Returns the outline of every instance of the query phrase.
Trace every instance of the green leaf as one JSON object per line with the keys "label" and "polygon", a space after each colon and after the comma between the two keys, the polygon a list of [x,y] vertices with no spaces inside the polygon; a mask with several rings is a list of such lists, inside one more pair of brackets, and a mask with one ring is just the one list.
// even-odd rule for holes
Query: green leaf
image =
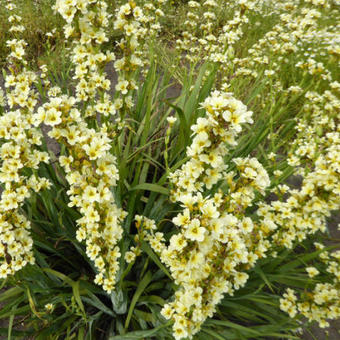
{"label": "green leaf", "polygon": [[255,267],[254,269],[255,273],[257,273],[263,280],[271,291],[272,292],[274,293],[274,290],[270,282],[265,274],[261,269],[260,267]]}
{"label": "green leaf", "polygon": [[82,300],[87,303],[93,306],[107,314],[114,317],[116,316],[114,312],[103,303],[97,296],[92,293],[88,291],[87,294],[91,297],[82,297]]}
{"label": "green leaf", "polygon": [[[11,314],[9,319],[8,332],[8,340],[11,340],[12,332],[14,318],[15,314]],[[17,306],[15,306],[11,309],[14,311],[15,310]]]}
{"label": "green leaf", "polygon": [[152,313],[148,313],[140,310],[135,309],[134,312],[135,316],[138,318],[143,320],[147,322],[153,322],[155,321]]}
{"label": "green leaf", "polygon": [[57,277],[63,281],[67,283],[71,286],[76,282],[74,281],[65,275],[61,273],[50,268],[42,268],[43,271],[48,273],[52,274]]}
{"label": "green leaf", "polygon": [[128,299],[127,296],[126,292],[122,290],[118,285],[115,290],[112,291],[111,296],[111,300],[113,307],[114,312],[115,312],[118,314],[125,314],[127,310]]}
{"label": "green leaf", "polygon": [[85,327],[83,326],[79,329],[78,334],[78,340],[83,340],[84,338],[85,331]]}
{"label": "green leaf", "polygon": [[129,324],[132,316],[133,310],[140,296],[151,281],[152,279],[152,275],[151,271],[148,271],[140,282],[131,301],[130,307],[128,313],[125,323],[125,329],[128,329]]}
{"label": "green leaf", "polygon": [[224,320],[220,320],[210,319],[211,320],[207,320],[205,324],[208,326],[208,325],[212,325],[228,327],[238,330],[245,333],[248,333],[259,336],[261,333],[252,329],[248,327],[242,326],[238,324],[228,321]]}
{"label": "green leaf", "polygon": [[221,340],[225,340],[227,339],[223,337],[214,331],[210,329],[204,328],[203,327],[202,332],[203,332],[210,335],[214,337],[214,339]]}
{"label": "green leaf", "polygon": [[266,299],[254,296],[255,297],[249,297],[249,300],[256,302],[258,302],[262,304],[266,304],[271,305],[277,307],[278,305],[277,303],[270,301],[269,301]]}
{"label": "green leaf", "polygon": [[276,333],[268,333],[267,336],[269,337],[273,337],[281,339],[297,340],[301,340],[301,338],[296,336],[286,334]]}
{"label": "green leaf", "polygon": [[[25,335],[26,336],[28,336],[32,335],[32,332],[30,331],[23,331],[15,330],[16,329],[12,330],[12,335],[16,337],[19,337],[19,339],[26,339]],[[8,327],[4,327],[6,328],[0,328],[0,335],[8,336]],[[30,336],[29,338],[31,338]]]}
{"label": "green leaf", "polygon": [[75,300],[81,310],[83,314],[83,317],[86,323],[86,315],[84,307],[80,296],[79,285],[79,281],[74,281],[65,275],[59,272],[49,268],[41,268],[46,272],[52,274],[71,286]]}
{"label": "green leaf", "polygon": [[79,287],[79,281],[76,281],[72,286],[73,294],[77,303],[81,310],[83,314],[83,317],[86,323],[86,315],[84,307],[80,296]]}
{"label": "green leaf", "polygon": [[169,189],[163,187],[159,185],[150,183],[141,183],[143,184],[139,184],[130,189],[129,191],[140,190],[146,190],[148,191],[160,193],[164,195],[169,195],[170,192]]}
{"label": "green leaf", "polygon": [[181,108],[167,101],[165,101],[169,106],[175,109],[179,117],[180,121],[180,132],[182,137],[185,144],[186,145],[184,145],[180,143],[180,145],[183,149],[187,144],[188,146],[190,139],[190,130],[188,125],[187,120],[183,111]]}
{"label": "green leaf", "polygon": [[142,250],[147,253],[147,254],[155,263],[172,281],[173,279],[171,275],[167,269],[161,262],[158,257],[153,251],[149,244],[143,241],[141,247]]}
{"label": "green leaf", "polygon": [[[207,63],[202,65],[198,76],[194,81],[194,87],[185,103],[184,110],[183,110],[188,121],[189,125],[192,125],[196,120],[198,116],[198,107],[201,101],[205,99],[200,95],[201,91],[202,84],[206,82],[207,86],[209,83],[211,88],[212,84],[211,80],[215,78],[215,72],[212,68],[212,64]],[[206,71],[209,71],[208,82],[202,79],[206,76]],[[206,87],[204,90],[206,96],[209,92]],[[190,91],[190,86],[189,86],[188,90]]]}
{"label": "green leaf", "polygon": [[142,331],[136,331],[127,333],[123,335],[112,336],[107,340],[141,340],[145,338],[149,340],[151,336],[155,336],[159,331],[161,329],[169,326],[170,324],[170,322],[168,322],[155,328],[150,330]]}
{"label": "green leaf", "polygon": [[300,265],[304,265],[307,262],[313,259],[318,257],[323,251],[329,250],[333,247],[326,247],[322,249],[321,249],[309,254],[303,255],[305,256],[300,256],[295,260],[288,263],[279,267],[278,270],[278,272],[284,272],[289,271],[294,269]]}
{"label": "green leaf", "polygon": [[[229,301],[223,301],[223,304],[218,308],[222,309],[226,309],[225,310],[226,315],[231,314],[231,315],[235,315],[239,310],[251,320],[258,322],[260,320],[259,316],[264,319],[268,320],[269,322],[273,322],[274,320],[270,314],[270,313],[265,314],[265,313],[260,312],[257,308],[259,307],[257,305],[248,301],[245,301],[242,305],[240,301],[237,302],[237,303]],[[269,306],[265,306],[266,309]]]}
{"label": "green leaf", "polygon": [[4,301],[22,293],[23,293],[23,289],[19,287],[14,287],[7,290],[2,293],[1,292],[0,298],[0,302]]}
{"label": "green leaf", "polygon": [[[31,309],[29,305],[27,305],[17,308],[13,311],[11,310],[7,312],[5,308],[2,309],[0,313],[0,319],[3,319],[11,316],[12,314],[17,315],[21,315],[26,314],[31,311]],[[20,298],[21,302],[25,299],[21,298]],[[17,304],[17,301],[16,302]]]}
{"label": "green leaf", "polygon": [[162,306],[165,304],[165,300],[162,298],[158,296],[154,295],[151,295],[147,296],[143,296],[139,299],[138,304],[150,303],[155,304]]}

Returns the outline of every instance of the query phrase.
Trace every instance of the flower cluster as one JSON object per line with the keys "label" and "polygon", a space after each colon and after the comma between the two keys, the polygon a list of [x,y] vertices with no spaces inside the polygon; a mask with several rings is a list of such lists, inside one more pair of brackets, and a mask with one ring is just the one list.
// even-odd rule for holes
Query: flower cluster
{"label": "flower cluster", "polygon": [[214,32],[216,25],[217,18],[219,13],[225,10],[225,3],[221,1],[207,0],[202,3],[195,1],[188,1],[189,10],[187,14],[187,19],[184,23],[185,31],[182,32],[182,39],[176,39],[176,50],[181,53],[184,53],[186,59],[192,63],[196,63],[203,58],[209,58],[211,54],[216,52],[218,40]]}
{"label": "flower cluster", "polygon": [[[105,30],[109,23],[110,16],[107,12],[107,3],[103,1],[83,0],[85,1],[69,0],[58,0],[54,8],[66,21],[64,28],[65,39],[72,40],[73,44],[71,54],[71,59],[75,67],[73,79],[77,80],[76,89],[76,98],[78,102],[90,102],[86,109],[86,117],[91,117],[96,118],[96,114],[99,113],[105,116],[114,115],[117,108],[113,105],[109,96],[106,92],[111,88],[111,83],[103,69],[107,63],[115,59],[114,53],[109,51],[104,54],[101,50],[101,45],[108,40]],[[100,95],[100,100],[94,100],[99,93]]]}
{"label": "flower cluster", "polygon": [[119,76],[117,85],[116,86],[116,96],[120,96],[116,100],[116,106],[120,111],[121,118],[124,113],[132,108],[133,104],[131,93],[138,88],[134,77],[137,69],[143,66],[142,51],[142,47],[140,46],[147,31],[142,24],[146,19],[141,8],[137,6],[135,2],[131,0],[118,9],[117,16],[114,27],[123,33],[123,37],[118,44],[122,54],[121,58],[117,59],[114,64],[114,67]]}
{"label": "flower cluster", "polygon": [[138,69],[145,71],[149,59],[144,57],[148,54],[148,45],[145,44],[146,40],[151,41],[156,37],[161,27],[158,19],[165,15],[160,8],[167,0],[155,0],[152,2],[146,2],[143,7],[137,6],[136,1],[130,0],[118,8],[114,24],[114,28],[122,33],[122,38],[117,44],[119,48],[119,57],[114,64],[114,68],[118,75],[118,82],[115,87],[116,92],[115,97],[115,107],[120,114],[121,119],[133,108],[133,92],[138,89],[136,78],[139,76]]}
{"label": "flower cluster", "polygon": [[[123,233],[121,223],[127,214],[116,205],[112,190],[119,178],[118,170],[116,166],[116,157],[111,154],[115,132],[115,126],[109,118],[121,107],[117,101],[113,102],[107,92],[111,85],[104,71],[105,64],[116,58],[112,52],[101,53],[101,45],[108,40],[105,30],[109,22],[109,16],[107,12],[107,5],[105,1],[76,1],[60,0],[56,3],[55,8],[67,22],[64,28],[65,36],[69,39],[73,38],[72,61],[75,66],[76,92],[75,97],[61,95],[58,89],[49,89],[49,101],[39,108],[36,117],[36,125],[43,123],[52,127],[49,136],[65,147],[66,153],[59,157],[59,163],[64,169],[70,187],[67,193],[70,199],[69,207],[77,207],[82,215],[77,221],[79,228],[75,236],[79,242],[86,241],[86,253],[93,262],[97,272],[95,283],[102,285],[105,291],[111,292],[114,287],[116,274],[119,267],[120,250],[117,244]],[[102,118],[100,126],[95,123],[95,129],[88,118],[97,120],[98,114]]]}
{"label": "flower cluster", "polygon": [[[218,63],[222,66],[221,74],[225,73],[230,66],[230,59],[234,53],[234,46],[241,38],[243,34],[243,28],[248,22],[248,15],[262,6],[254,0],[242,0],[229,3],[224,1],[207,0],[202,3],[195,1],[188,1],[189,10],[187,14],[187,19],[184,23],[186,29],[182,33],[182,39],[176,40],[176,49],[179,53],[184,54],[185,58],[191,62],[196,63],[203,59]],[[221,30],[219,26],[219,18],[225,14],[227,7],[228,10],[233,9],[233,17],[225,23]]]}
{"label": "flower cluster", "polygon": [[203,190],[204,186],[209,189],[221,179],[226,168],[223,157],[227,154],[227,148],[225,143],[232,145],[236,144],[235,139],[236,135],[242,130],[241,124],[248,123],[252,123],[251,112],[247,110],[244,104],[236,99],[229,93],[214,91],[205,101],[202,106],[207,112],[207,117],[198,118],[197,123],[190,128],[194,133],[192,144],[188,147],[187,154],[191,159],[179,170],[170,175],[171,180],[175,187],[171,194],[173,201],[182,201],[189,193]]}
{"label": "flower cluster", "polygon": [[147,31],[148,39],[157,37],[157,36],[162,28],[161,24],[160,23],[160,19],[165,15],[162,9],[162,8],[167,2],[167,0],[152,0],[150,1],[145,3],[143,7],[143,11],[145,14],[142,22],[145,27],[146,27]]}
{"label": "flower cluster", "polygon": [[[266,69],[267,83],[273,83],[272,77],[276,78],[274,85],[276,89],[282,90],[282,85],[279,78],[281,74],[280,69],[286,64],[290,63],[298,57],[299,61],[296,66],[308,72],[313,76],[317,76],[323,79],[332,80],[331,73],[326,69],[322,62],[314,60],[315,54],[310,51],[321,50],[320,55],[334,54],[334,47],[337,43],[333,33],[326,31],[320,36],[317,29],[318,21],[322,14],[320,10],[324,5],[315,3],[309,4],[307,3],[301,6],[296,1],[282,4],[282,12],[278,11],[280,21],[248,50],[247,56],[243,58],[235,58],[232,62],[235,66],[235,75],[240,76],[248,76],[256,78],[262,70],[261,67]],[[315,36],[318,36],[319,45],[315,47]],[[271,57],[279,62],[270,62]]]}
{"label": "flower cluster", "polygon": [[[162,232],[150,233],[149,241],[154,250],[159,253],[162,261],[169,267],[175,282],[179,287],[175,294],[174,301],[165,305],[162,311],[163,316],[174,321],[173,330],[176,340],[195,334],[207,317],[212,316],[217,305],[225,293],[231,294],[246,283],[249,275],[244,271],[253,266],[258,258],[262,257],[269,246],[262,235],[261,227],[243,214],[246,207],[252,204],[256,192],[262,193],[270,183],[268,175],[260,163],[254,158],[238,158],[234,160],[237,171],[227,171],[224,159],[228,151],[226,144],[235,145],[235,137],[242,129],[242,124],[252,122],[251,114],[244,105],[229,93],[215,91],[205,101],[202,106],[206,109],[206,116],[199,118],[192,128],[194,135],[192,143],[186,152],[190,159],[181,168],[169,175],[174,187],[171,193],[171,199],[181,204],[184,210],[172,219],[179,232],[171,237],[169,246],[165,246]],[[227,188],[224,192],[220,189],[212,193],[215,184],[220,181],[226,183]]]}
{"label": "flower cluster", "polygon": [[[326,320],[332,320],[340,318],[340,251],[336,251],[331,253],[325,250],[323,245],[319,243],[315,243],[316,248],[322,251],[319,256],[323,268],[321,270],[331,275],[333,279],[333,282],[325,283],[317,283],[312,290],[309,290],[298,295],[298,293],[291,289],[287,289],[280,301],[280,308],[292,317],[299,313],[306,317],[311,322],[316,320],[321,328],[329,327],[329,322]],[[311,278],[317,277],[320,273],[320,271],[314,267],[308,267],[306,270]]]}
{"label": "flower cluster", "polygon": [[336,96],[337,88],[336,84],[332,83],[333,89],[327,90],[321,95],[314,92],[307,92],[305,96],[306,100],[304,107],[305,117],[300,119],[297,125],[298,137],[293,143],[288,161],[290,165],[296,167],[296,173],[304,177],[300,189],[291,190],[287,187],[281,187],[277,190],[290,195],[288,199],[273,202],[269,204],[261,203],[257,215],[275,220],[281,227],[271,236],[274,244],[291,248],[296,240],[302,241],[309,235],[318,231],[326,231],[326,218],[330,216],[330,211],[338,209],[340,202],[340,162],[340,136],[338,116],[339,101]]}
{"label": "flower cluster", "polygon": [[116,158],[110,154],[112,143],[103,126],[99,131],[88,127],[76,105],[76,98],[60,95],[56,97],[51,97],[49,101],[39,108],[35,118],[36,125],[43,123],[53,128],[48,134],[61,144],[66,146],[67,154],[59,157],[59,162],[65,171],[70,188],[67,192],[70,199],[69,206],[76,206],[83,216],[77,222],[79,226],[76,235],[78,242],[86,240],[86,253],[93,262],[98,271],[95,282],[103,286],[105,290],[109,292],[113,289],[115,281],[115,275],[118,269],[118,259],[120,255],[117,243],[122,236],[123,231],[120,225],[126,214],[123,210],[119,209],[116,205],[111,189],[116,183],[119,177],[116,165]]}
{"label": "flower cluster", "polygon": [[154,231],[158,229],[157,228],[155,221],[144,216],[140,215],[135,215],[134,220],[135,218],[135,225],[138,232],[134,239],[137,247],[133,246],[129,248],[131,249],[125,253],[125,259],[128,263],[132,263],[136,258],[137,256],[141,255],[141,245],[144,240],[149,242],[152,248],[159,254],[165,247],[164,243],[165,239],[164,238],[163,233]]}
{"label": "flower cluster", "polygon": [[[29,232],[30,222],[20,210],[25,200],[30,197],[33,192],[38,192],[49,187],[51,183],[45,178],[39,178],[36,173],[40,163],[49,161],[48,153],[38,150],[42,142],[42,133],[34,127],[34,112],[38,96],[32,88],[37,78],[35,74],[27,70],[25,66],[27,64],[24,58],[25,52],[24,48],[26,44],[23,40],[14,39],[7,42],[11,52],[8,58],[10,74],[5,77],[6,101],[2,98],[2,104],[8,108],[0,118],[0,183],[4,189],[1,194],[0,205],[0,278],[6,278],[22,268],[28,263],[34,264],[32,248],[33,241]],[[18,33],[23,31],[20,21],[20,16],[12,15],[8,17],[12,25],[11,31]],[[9,11],[15,9],[15,5],[9,2],[6,6]]]}
{"label": "flower cluster", "polygon": [[[297,129],[299,134],[293,146],[293,151],[289,159],[290,164],[298,167],[298,173],[303,176],[303,182],[300,190],[290,190],[291,195],[286,202],[278,202],[272,211],[275,209],[275,215],[281,225],[280,232],[273,235],[273,241],[291,248],[294,240],[300,241],[319,230],[326,231],[326,217],[330,217],[330,211],[338,209],[340,205],[340,127],[338,117],[339,101],[336,96],[339,87],[336,82],[332,82],[330,90],[326,90],[323,94],[313,93],[307,93],[304,109],[308,118],[300,119]],[[339,250],[332,253],[323,250],[320,256],[323,267],[319,270],[313,267],[305,268],[309,276],[318,278],[319,273],[323,271],[332,275],[334,281],[326,282],[322,281],[316,284],[312,290],[301,294],[299,300],[291,290],[288,295],[284,294],[281,300],[281,309],[293,317],[299,312],[311,321],[317,321],[322,328],[330,326],[327,320],[340,318],[340,261]],[[324,249],[323,245],[316,243],[317,249]]]}

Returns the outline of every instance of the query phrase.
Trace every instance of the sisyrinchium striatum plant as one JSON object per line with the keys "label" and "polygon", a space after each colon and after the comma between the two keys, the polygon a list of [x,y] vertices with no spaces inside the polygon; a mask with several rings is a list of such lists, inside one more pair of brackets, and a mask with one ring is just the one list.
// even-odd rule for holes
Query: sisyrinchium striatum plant
{"label": "sisyrinchium striatum plant", "polygon": [[[6,18],[6,44],[0,40],[3,81],[0,98],[0,318],[5,320],[0,333],[10,339],[76,339],[80,340],[181,339],[260,339],[277,338],[298,339],[314,322],[323,329],[340,316],[340,243],[335,234],[337,226],[329,227],[333,211],[338,211],[340,203],[339,44],[334,23],[339,19],[338,2],[330,0],[268,0],[137,1],[81,0],[33,1],[29,6],[20,0],[1,0],[0,18]],[[40,15],[52,20],[43,26],[44,20],[33,22]],[[37,30],[28,30],[29,17]]]}

